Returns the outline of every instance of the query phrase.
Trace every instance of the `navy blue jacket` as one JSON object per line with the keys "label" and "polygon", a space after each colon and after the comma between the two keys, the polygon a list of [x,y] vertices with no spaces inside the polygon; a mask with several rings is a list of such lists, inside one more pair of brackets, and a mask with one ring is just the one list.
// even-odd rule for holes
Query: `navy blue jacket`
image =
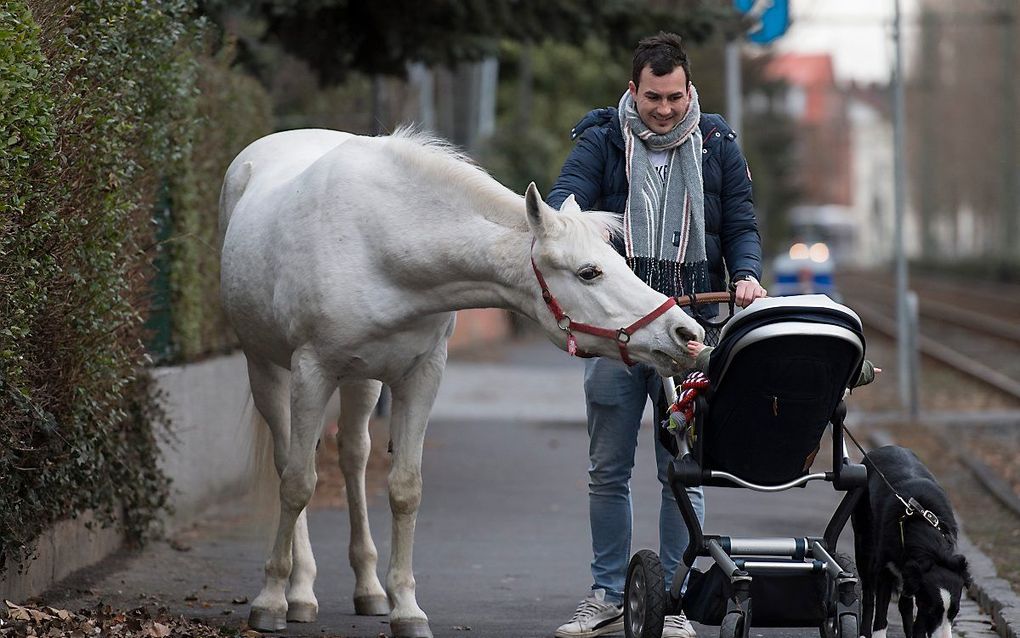
{"label": "navy blue jacket", "polygon": [[[754,211],[750,174],[745,159],[735,141],[736,135],[720,115],[703,113],[700,123],[703,140],[703,164],[706,249],[712,291],[725,291],[724,260],[731,279],[743,274],[750,274],[761,281],[761,243]],[[624,143],[615,107],[590,111],[573,129],[572,137],[578,140],[546,200],[549,205],[558,208],[569,195],[573,193],[582,210],[597,210],[624,213],[629,188],[626,176]],[[613,240],[618,252],[624,253],[622,241]]]}

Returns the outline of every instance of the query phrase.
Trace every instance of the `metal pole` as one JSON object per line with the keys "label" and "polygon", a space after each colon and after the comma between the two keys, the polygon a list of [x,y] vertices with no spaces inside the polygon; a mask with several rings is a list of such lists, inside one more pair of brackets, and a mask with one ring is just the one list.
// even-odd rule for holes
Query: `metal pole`
{"label": "metal pole", "polygon": [[910,384],[908,390],[908,410],[911,420],[917,421],[920,413],[919,398],[920,359],[919,352],[919,306],[918,295],[912,290],[906,293],[905,305],[908,321],[908,342],[907,346],[908,356],[908,376]]}
{"label": "metal pole", "polygon": [[1001,129],[1003,178],[1000,224],[1000,260],[1006,264],[1014,263],[1018,255],[1018,235],[1020,235],[1020,180],[1017,175],[1020,171],[1020,160],[1018,162],[1016,113],[1017,111],[1015,49],[1014,44],[1016,11],[1012,4],[1016,0],[1004,0],[1001,17],[1002,27],[1002,108],[1003,116]]}
{"label": "metal pole", "polygon": [[727,116],[728,124],[738,136],[742,131],[742,85],[740,55],[739,36],[727,40],[725,51]]}
{"label": "metal pole", "polygon": [[436,131],[435,87],[433,71],[421,62],[408,65],[408,74],[410,83],[418,89],[418,122],[425,130]]}
{"label": "metal pole", "polygon": [[496,102],[498,87],[499,63],[497,58],[489,57],[480,62],[479,103],[478,134],[479,138],[484,139],[494,135],[496,128]]}
{"label": "metal pole", "polygon": [[908,277],[904,235],[905,209],[905,189],[904,94],[903,61],[901,23],[901,0],[895,0],[895,14],[893,28],[895,55],[894,98],[894,183],[895,205],[895,237],[894,241],[896,282],[898,359],[900,399],[902,408],[914,414],[917,408],[912,402],[912,388],[915,382],[911,373],[909,345],[911,341],[909,332],[910,328],[909,313],[907,301]]}
{"label": "metal pole", "polygon": [[[918,218],[920,223],[922,258],[930,262],[939,260],[939,247],[935,233],[936,224],[941,215],[939,195],[944,191],[938,179],[940,167],[944,170],[945,157],[937,151],[945,145],[937,131],[936,111],[938,107],[940,58],[939,53],[939,23],[937,15],[929,6],[922,9],[921,58],[927,62],[921,66],[920,97],[915,103],[919,110],[921,131],[920,140],[919,169],[920,182],[918,190]],[[959,251],[959,245],[951,247]]]}

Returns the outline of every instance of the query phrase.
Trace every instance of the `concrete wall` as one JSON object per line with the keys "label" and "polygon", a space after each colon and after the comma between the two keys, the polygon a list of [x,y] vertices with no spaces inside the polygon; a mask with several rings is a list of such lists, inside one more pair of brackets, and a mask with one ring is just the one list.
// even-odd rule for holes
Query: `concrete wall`
{"label": "concrete wall", "polygon": [[22,601],[31,596],[37,595],[55,583],[78,569],[94,564],[120,547],[123,541],[121,533],[115,528],[100,529],[97,523],[92,531],[87,525],[96,521],[91,513],[86,513],[76,519],[61,521],[41,535],[37,547],[37,557],[29,564],[24,572],[19,574],[13,565],[0,581],[0,600]]}
{"label": "concrete wall", "polygon": [[253,422],[254,407],[251,402],[245,358],[241,353],[187,365],[159,368],[153,374],[173,429],[173,440],[163,443],[161,466],[171,481],[171,502],[176,511],[166,524],[171,531],[191,522],[208,506],[244,494],[250,483],[249,461],[253,453]]}

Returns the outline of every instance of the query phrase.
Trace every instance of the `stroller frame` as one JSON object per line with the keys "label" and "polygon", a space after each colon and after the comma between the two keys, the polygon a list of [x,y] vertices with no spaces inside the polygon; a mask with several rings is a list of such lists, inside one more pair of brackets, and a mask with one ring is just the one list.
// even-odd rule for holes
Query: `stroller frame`
{"label": "stroller frame", "polygon": [[[653,551],[643,549],[633,556],[628,569],[625,594],[625,631],[627,638],[660,638],[665,615],[680,614],[684,608],[682,588],[698,557],[710,557],[730,581],[725,613],[720,624],[720,638],[749,638],[752,618],[752,584],[756,577],[776,577],[814,574],[826,580],[826,617],[819,625],[821,638],[857,638],[860,615],[858,580],[846,558],[836,555],[838,539],[867,483],[866,466],[851,462],[843,436],[846,405],[841,399],[829,420],[832,440],[832,467],[830,471],[806,474],[788,482],[776,485],[757,484],[725,471],[706,469],[701,436],[697,437],[693,451],[688,442],[687,429],[703,433],[710,407],[704,395],[695,399],[695,422],[672,433],[678,451],[668,468],[668,481],[688,531],[689,543],[661,605],[649,593],[657,587],[663,590],[661,563]],[[779,492],[819,480],[832,483],[835,490],[846,492],[827,524],[822,535],[790,538],[738,537],[705,534],[686,489],[698,486],[740,487],[762,492]],[[674,383],[665,382],[667,402],[672,403],[677,399]]]}

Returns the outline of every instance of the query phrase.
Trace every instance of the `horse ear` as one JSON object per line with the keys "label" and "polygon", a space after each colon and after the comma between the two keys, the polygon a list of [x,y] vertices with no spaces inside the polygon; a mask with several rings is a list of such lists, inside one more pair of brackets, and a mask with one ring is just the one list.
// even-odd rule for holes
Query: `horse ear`
{"label": "horse ear", "polygon": [[577,202],[574,194],[570,194],[562,203],[560,209],[561,212],[581,212],[580,207]]}
{"label": "horse ear", "polygon": [[549,230],[550,219],[544,202],[534,182],[531,182],[527,189],[525,197],[526,203],[527,219],[533,233],[538,239],[547,235]]}

